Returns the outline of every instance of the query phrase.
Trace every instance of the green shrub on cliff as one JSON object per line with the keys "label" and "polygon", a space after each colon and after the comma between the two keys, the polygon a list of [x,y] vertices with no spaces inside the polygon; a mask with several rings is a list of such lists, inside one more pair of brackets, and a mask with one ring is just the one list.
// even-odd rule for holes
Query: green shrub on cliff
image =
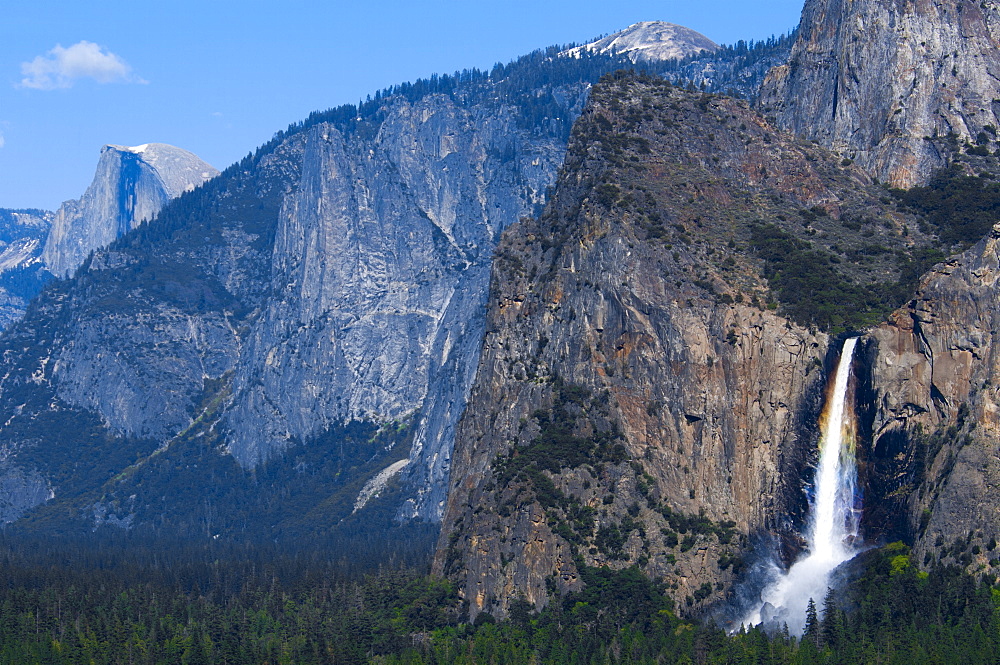
{"label": "green shrub on cliff", "polygon": [[976,176],[968,175],[962,167],[957,163],[938,172],[926,186],[914,187],[908,190],[892,190],[894,194],[904,206],[915,212],[922,214],[939,238],[943,249],[957,247],[963,249],[976,242],[985,235],[1000,218],[1000,184],[987,174]]}
{"label": "green shrub on cliff", "polygon": [[751,245],[764,263],[764,274],[789,317],[800,323],[835,333],[862,328],[879,322],[902,301],[895,294],[895,285],[878,284],[861,286],[853,282],[836,269],[835,255],[815,248],[773,224],[758,224],[751,229]]}

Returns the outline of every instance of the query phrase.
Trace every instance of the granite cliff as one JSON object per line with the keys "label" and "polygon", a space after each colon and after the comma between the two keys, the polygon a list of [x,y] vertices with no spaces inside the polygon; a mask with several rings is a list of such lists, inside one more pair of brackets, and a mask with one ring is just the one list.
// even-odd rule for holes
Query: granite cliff
{"label": "granite cliff", "polygon": [[927,182],[934,169],[944,166],[959,150],[991,148],[1000,120],[1000,8],[996,3],[961,0],[807,0],[789,62],[771,71],[761,93],[761,104],[783,128],[812,139],[859,164],[882,181],[902,188]]}
{"label": "granite cliff", "polygon": [[[429,391],[443,396],[427,406],[413,454],[427,464],[411,466],[412,487],[425,487],[432,468],[446,474],[451,441],[447,428],[461,410],[473,362],[461,354],[477,353],[490,255],[500,228],[538,206],[553,175],[592,68],[614,68],[618,59],[552,60],[544,52],[490,81],[478,74],[463,82],[450,77],[403,88],[362,108],[335,109],[296,125],[218,178],[168,204],[152,224],[140,226],[84,261],[77,277],[53,285],[5,338],[7,376],[0,389],[5,414],[3,466],[11,493],[7,522],[46,498],[50,503],[27,528],[43,528],[51,519],[173,529],[238,537],[268,534],[276,521],[303,518],[286,500],[272,505],[279,515],[269,522],[270,500],[294,485],[312,508],[331,502],[350,511],[365,480],[409,454],[418,415]],[[136,198],[99,178],[86,197],[115,212]],[[119,158],[136,167],[138,179],[153,177],[136,152],[108,149],[102,159],[110,170]],[[544,61],[568,79],[562,87],[523,79]],[[201,502],[168,490],[179,482],[201,488]],[[254,489],[267,459],[275,494]],[[313,520],[326,529],[344,516],[336,512]]]}
{"label": "granite cliff", "polygon": [[[447,487],[454,427],[465,403],[480,352],[491,258],[501,230],[521,216],[538,214],[563,156],[569,131],[591,85],[601,74],[632,64],[625,56],[592,54],[570,59],[552,47],[486,73],[469,71],[398,86],[363,104],[313,114],[206,184],[167,203],[150,224],[107,226],[126,233],[86,259],[82,241],[105,231],[61,232],[50,243],[66,274],[74,261],[84,261],[72,278],[54,283],[2,340],[2,469],[14,494],[4,520],[19,518],[24,529],[121,527],[228,538],[318,537],[351,520],[358,533],[375,528],[369,515],[439,521]],[[121,205],[135,212],[157,197],[135,193],[154,177],[153,146],[106,150],[102,161],[128,165],[120,184],[96,183],[78,205],[118,213]],[[760,65],[785,47],[775,43],[741,51],[716,82],[760,80]],[[676,62],[640,65],[671,72]],[[352,518],[359,495],[372,499]]]}
{"label": "granite cliff", "polygon": [[[536,210],[551,183],[565,147],[559,134],[537,133],[518,127],[516,106],[463,105],[441,94],[391,104],[371,138],[349,137],[330,124],[318,124],[303,137],[302,175],[297,191],[286,199],[278,222],[271,274],[274,295],[250,332],[244,359],[234,374],[233,401],[225,420],[229,450],[244,466],[253,467],[297,441],[306,441],[333,425],[348,420],[391,421],[422,413],[411,458],[418,486],[442,487],[447,474],[452,428],[463,407],[479,351],[490,262],[499,232],[511,221]],[[406,511],[409,516],[438,517],[444,494],[438,489],[422,492]],[[561,114],[572,119],[579,111],[587,86],[577,85],[548,92],[564,102]]]}
{"label": "granite cliff", "polygon": [[1000,283],[1000,226],[968,250],[935,267],[922,280],[912,300],[866,336],[866,396],[870,431],[868,521],[874,532],[915,542],[915,550],[923,566],[938,561],[961,565],[973,573],[996,572],[1000,564],[995,535],[1000,532],[1000,509],[995,501],[1000,483],[1000,458],[996,452],[1000,434],[997,359],[1000,354],[998,298]]}
{"label": "granite cliff", "polygon": [[[558,594],[578,589],[593,566],[636,567],[666,583],[684,612],[705,611],[738,581],[753,542],[768,540],[788,559],[802,546],[803,482],[815,451],[816,421],[829,368],[842,334],[865,329],[858,360],[867,536],[912,538],[926,563],[939,557],[981,570],[993,565],[998,516],[990,495],[1000,480],[995,453],[994,304],[999,231],[976,243],[876,182],[929,182],[931,169],[958,155],[954,181],[986,190],[994,155],[992,5],[809,1],[790,63],[772,71],[764,101],[773,118],[712,90],[752,91],[788,45],[785,38],[751,48],[744,44],[672,62],[636,59],[641,67],[685,86],[642,75],[599,76],[633,62],[627,53],[540,51],[509,65],[399,86],[364,103],[312,115],[197,189],[212,171],[168,146],[106,147],[92,188],[57,213],[43,259],[61,276],[0,339],[0,522],[36,531],[115,527],[187,537],[337,543],[348,530],[366,540],[392,520],[443,521],[434,569],[457,582],[472,612],[502,615],[520,597],[540,608]],[[652,30],[614,37],[638,53]],[[891,96],[873,91],[879,76],[890,82]],[[968,251],[927,270],[958,247]]]}
{"label": "granite cliff", "polygon": [[0,331],[23,316],[28,303],[54,275],[66,277],[94,250],[105,246],[124,233],[153,218],[166,202],[214,177],[219,172],[188,152],[168,145],[155,143],[136,147],[103,146],[92,184],[81,199],[65,202],[57,213],[40,210],[0,210]]}
{"label": "granite cliff", "polygon": [[[863,535],[870,543],[898,537],[913,543],[923,566],[939,560],[979,574],[997,568],[997,487],[995,363],[997,228],[976,243],[996,215],[996,188],[997,8],[988,2],[846,2],[808,1],[789,62],[770,71],[758,103],[767,119],[725,101],[622,78],[596,91],[574,134],[554,198],[542,217],[510,228],[497,252],[483,355],[467,412],[459,424],[451,492],[434,568],[458,582],[473,613],[504,614],[517,597],[541,607],[557,594],[579,589],[591,566],[637,566],[665,583],[690,612],[722,596],[752,541],[775,541],[786,558],[795,553],[802,516],[801,488],[815,440],[817,407],[835,340],[822,332],[863,331],[857,369],[864,496]],[[878,180],[899,187],[930,185],[905,192],[879,189]]]}
{"label": "granite cliff", "polygon": [[[912,288],[901,262],[930,241],[912,215],[899,212],[863,172],[827,151],[772,127],[741,101],[674,88],[660,80],[606,76],[575,127],[553,200],[539,219],[522,221],[507,231],[496,253],[483,355],[467,409],[458,427],[449,499],[434,569],[460,583],[473,615],[483,611],[502,615],[518,596],[541,608],[553,594],[579,589],[585,567],[637,565],[652,577],[662,578],[688,612],[720,598],[735,578],[752,537],[770,535],[794,550],[796,521],[802,514],[801,480],[812,453],[831,337],[822,331],[865,320],[850,318],[867,309],[877,322]],[[866,300],[869,293],[885,293],[880,304]]]}
{"label": "granite cliff", "polygon": [[110,145],[103,146],[93,182],[80,199],[65,202],[56,213],[41,257],[49,271],[59,277],[69,276],[93,250],[104,247],[123,234],[155,216],[166,202],[218,175],[218,171],[188,151],[161,143],[152,143],[134,147]]}
{"label": "granite cliff", "polygon": [[0,331],[22,316],[29,300],[41,289],[49,275],[42,263],[41,256],[45,240],[49,232],[54,215],[50,212],[36,209],[22,210],[0,209]]}
{"label": "granite cliff", "polygon": [[[203,203],[220,192],[216,179],[176,200],[174,210],[155,223],[142,225],[85,259],[77,277],[52,282],[29,305],[24,317],[6,330],[3,340],[8,375],[0,387],[0,404],[7,415],[0,438],[0,476],[7,495],[4,522],[16,520],[41,502],[66,500],[73,508],[55,507],[57,518],[94,524],[87,514],[103,494],[93,492],[126,468],[156,451],[171,426],[184,428],[203,415],[202,395],[216,396],[213,386],[231,365],[237,350],[233,321],[261,297],[261,241],[260,217],[275,208],[290,176],[271,154],[254,161],[254,175],[247,174],[248,158],[239,169],[231,169],[225,198],[210,227],[202,219]],[[153,253],[137,250],[142,246],[157,247]],[[187,226],[187,236],[177,233],[180,226]]]}
{"label": "granite cliff", "polygon": [[897,192],[903,202],[924,201],[923,212],[929,213],[943,255],[966,249],[925,274],[909,303],[863,337],[863,388],[861,403],[867,438],[865,524],[870,537],[912,540],[923,565],[936,560],[961,564],[974,573],[997,567],[998,552],[989,545],[1000,524],[993,495],[1000,473],[996,463],[996,401],[994,397],[996,229],[979,238],[996,219],[996,142],[1000,96],[1000,10],[995,3],[954,0],[924,2],[808,0],[789,62],[772,70],[764,84],[759,105],[783,127],[819,143],[852,160],[881,181],[899,187],[922,186],[905,196]]}

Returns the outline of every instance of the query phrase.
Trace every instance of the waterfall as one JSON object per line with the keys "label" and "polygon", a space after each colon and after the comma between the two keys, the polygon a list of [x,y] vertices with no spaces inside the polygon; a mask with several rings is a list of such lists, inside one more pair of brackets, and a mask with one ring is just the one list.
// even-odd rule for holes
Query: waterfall
{"label": "waterfall", "polygon": [[851,366],[857,338],[850,338],[845,341],[835,375],[821,418],[820,458],[816,469],[810,511],[807,550],[786,572],[776,572],[773,580],[761,594],[761,605],[742,621],[746,625],[763,624],[778,628],[785,622],[792,634],[801,634],[804,628],[807,606],[811,598],[819,607],[824,599],[832,571],[858,554],[857,541],[860,512],[855,505],[857,474],[855,451],[855,426],[851,390]]}

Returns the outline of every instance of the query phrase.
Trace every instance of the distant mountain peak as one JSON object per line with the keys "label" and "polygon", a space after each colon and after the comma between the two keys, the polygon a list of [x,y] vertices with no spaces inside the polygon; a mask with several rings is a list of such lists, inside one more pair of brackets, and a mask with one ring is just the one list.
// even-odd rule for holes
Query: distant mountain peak
{"label": "distant mountain peak", "polygon": [[625,29],[584,45],[566,50],[561,54],[572,57],[578,57],[584,51],[601,54],[614,53],[625,55],[634,62],[643,61],[660,61],[680,58],[705,51],[714,51],[719,48],[718,44],[701,34],[687,27],[660,21],[646,21],[633,24]]}
{"label": "distant mountain peak", "polygon": [[120,153],[131,153],[139,156],[141,160],[154,169],[162,181],[169,197],[173,198],[218,175],[218,170],[206,163],[193,153],[169,144],[152,142],[136,146],[125,146],[109,144],[102,147],[102,154],[110,150]]}
{"label": "distant mountain peak", "polygon": [[48,270],[60,277],[68,276],[83,262],[91,251],[105,246],[143,221],[152,219],[168,201],[194,189],[220,172],[189,151],[163,143],[147,143],[133,147],[110,144],[103,146],[94,179],[80,200],[66,201],[55,216],[42,256]]}

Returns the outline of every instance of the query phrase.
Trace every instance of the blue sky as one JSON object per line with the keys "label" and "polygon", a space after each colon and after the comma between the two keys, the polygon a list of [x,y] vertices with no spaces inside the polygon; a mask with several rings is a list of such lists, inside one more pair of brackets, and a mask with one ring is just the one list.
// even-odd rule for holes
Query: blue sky
{"label": "blue sky", "polygon": [[101,145],[164,142],[188,149],[222,170],[282,129],[312,112],[360,99],[378,89],[415,78],[472,67],[487,68],[546,45],[585,41],[642,20],[663,20],[691,27],[720,43],[765,38],[796,26],[803,0],[777,0],[764,3],[725,0],[675,1],[542,0],[483,3],[453,0],[404,2],[385,0],[339,1],[173,0],[169,2],[94,0],[86,2],[0,0],[0,208],[36,207],[54,209],[64,200],[79,197],[91,180]]}

